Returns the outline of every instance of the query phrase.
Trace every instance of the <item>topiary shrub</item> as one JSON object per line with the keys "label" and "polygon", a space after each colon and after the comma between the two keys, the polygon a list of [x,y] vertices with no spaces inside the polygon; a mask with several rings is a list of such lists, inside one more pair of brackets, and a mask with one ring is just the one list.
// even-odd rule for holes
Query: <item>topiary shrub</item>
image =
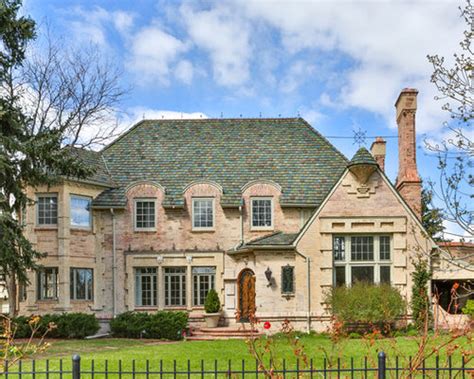
{"label": "topiary shrub", "polygon": [[221,307],[220,301],[217,293],[214,289],[210,289],[207,294],[204,305],[204,308],[206,313],[217,313],[220,311]]}
{"label": "topiary shrub", "polygon": [[113,335],[117,337],[132,338],[140,338],[145,337],[146,328],[150,320],[150,314],[143,312],[132,312],[131,311],[120,314],[110,321],[110,328]]}
{"label": "topiary shrub", "polygon": [[333,315],[343,324],[343,328],[347,331],[362,332],[378,329],[384,332],[388,331],[398,318],[406,312],[406,308],[404,300],[398,290],[387,284],[375,285],[361,282],[349,287],[342,286],[333,288],[326,297],[326,300],[332,308]]}

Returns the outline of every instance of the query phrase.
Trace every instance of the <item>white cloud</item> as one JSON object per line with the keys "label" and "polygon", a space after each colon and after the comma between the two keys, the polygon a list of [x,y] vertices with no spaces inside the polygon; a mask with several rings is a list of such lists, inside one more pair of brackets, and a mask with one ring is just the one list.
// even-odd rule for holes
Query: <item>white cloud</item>
{"label": "white cloud", "polygon": [[226,86],[238,86],[243,84],[248,81],[250,74],[249,62],[252,50],[250,43],[250,25],[232,9],[227,7],[218,7],[208,10],[195,10],[187,5],[183,5],[180,9],[190,37],[193,43],[198,47],[208,52],[212,63],[214,80],[220,84]]}
{"label": "white cloud", "polygon": [[146,119],[204,119],[209,117],[205,113],[199,112],[184,112],[168,110],[163,110],[150,108],[146,107],[138,106],[127,109],[126,116],[121,118],[120,124],[127,128],[139,121]]}
{"label": "white cloud", "polygon": [[[128,67],[136,74],[139,81],[143,84],[150,84],[157,81],[165,85],[169,85],[172,79],[172,72],[171,68],[182,54],[188,50],[188,45],[172,35],[167,33],[157,26],[147,26],[138,31],[131,39],[131,56],[128,62]],[[191,63],[182,61],[179,71],[180,78],[189,81],[191,77],[192,67]]]}
{"label": "white cloud", "polygon": [[182,60],[176,65],[175,70],[175,75],[177,79],[186,84],[190,84],[192,81],[194,74],[194,68],[191,62],[187,60]]}
{"label": "white cloud", "polygon": [[435,87],[428,81],[432,69],[426,59],[428,53],[438,53],[442,55],[450,55],[458,49],[458,45],[464,25],[459,17],[458,2],[434,2],[420,1],[407,3],[403,1],[368,2],[332,2],[310,1],[304,2],[280,1],[276,7],[274,2],[266,2],[235,0],[245,11],[248,17],[259,21],[264,20],[280,33],[282,43],[288,54],[296,54],[306,50],[312,50],[324,52],[338,51],[354,61],[335,101],[345,106],[357,107],[381,114],[394,126],[393,120],[394,110],[393,105],[399,92],[403,87],[416,86],[420,90],[418,131],[438,130],[444,116],[440,110],[441,104],[434,103]]}
{"label": "white cloud", "polygon": [[285,75],[282,79],[280,83],[280,88],[283,93],[290,93],[298,90],[301,85],[308,80],[308,77],[312,76],[316,70],[316,66],[308,63],[302,60],[298,60],[290,66]]}

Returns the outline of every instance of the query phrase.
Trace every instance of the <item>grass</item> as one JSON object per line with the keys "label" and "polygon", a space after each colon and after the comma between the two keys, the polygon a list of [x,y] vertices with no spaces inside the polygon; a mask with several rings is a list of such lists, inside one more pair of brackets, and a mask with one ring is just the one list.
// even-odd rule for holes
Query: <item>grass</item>
{"label": "grass", "polygon": [[[109,370],[116,370],[121,359],[123,369],[130,370],[135,359],[136,369],[144,369],[147,359],[151,369],[158,370],[161,360],[164,370],[172,370],[175,360],[177,369],[185,370],[190,360],[189,366],[195,370],[201,370],[201,359],[205,362],[205,370],[213,370],[216,359],[219,369],[226,370],[231,359],[234,369],[240,369],[244,360],[246,367],[255,367],[255,362],[245,341],[239,340],[166,342],[162,341],[121,339],[99,339],[97,340],[52,340],[50,348],[44,353],[37,357],[37,368],[44,368],[48,359],[50,367],[59,367],[59,359],[63,359],[63,367],[69,368],[71,364],[71,356],[78,353],[81,357],[81,366],[85,369],[89,369],[93,363],[96,369],[104,370],[107,359]],[[354,366],[362,368],[364,364],[364,357],[368,356],[367,363],[369,367],[376,367],[377,352],[383,349],[389,358],[389,363],[393,361],[395,355],[401,355],[400,364],[417,351],[417,339],[413,337],[402,337],[378,340],[373,343],[363,339],[351,339],[334,346],[326,335],[302,335],[299,342],[304,345],[306,354],[313,359],[314,367],[323,368],[325,356],[330,358],[328,365],[336,365],[337,358],[341,358],[341,367],[349,367],[352,357]],[[274,352],[281,365],[284,358],[288,367],[295,367],[295,357],[292,347],[284,337],[277,337],[277,342]],[[448,336],[438,336],[430,341],[427,351],[432,351],[433,347],[442,343],[447,340]],[[471,342],[464,337],[456,342],[462,346],[464,350],[472,350]],[[460,365],[460,353],[453,356],[453,365]],[[446,362],[446,352],[440,351],[441,363]],[[23,367],[31,367],[31,362],[25,362]]]}
{"label": "grass", "polygon": [[[192,341],[170,342],[147,340],[117,339],[110,338],[93,340],[52,340],[50,348],[37,358],[42,360],[64,358],[68,360],[74,354],[80,354],[83,364],[89,364],[93,359],[98,363],[106,360],[115,361],[144,361],[148,359],[154,362],[161,360],[166,364],[172,363],[175,359],[179,365],[186,363],[188,359],[193,363],[200,364],[201,360],[214,364],[214,360],[227,365],[229,360],[239,364],[244,360],[250,363],[254,360],[250,353],[246,341],[240,340],[200,341]],[[362,362],[367,354],[369,362],[375,361],[378,350],[384,350],[389,358],[396,355],[409,356],[415,354],[418,348],[417,339],[413,337],[399,337],[392,339],[381,339],[372,344],[368,341],[363,339],[352,339],[346,340],[340,345],[334,346],[329,338],[323,335],[302,335],[299,340],[307,355],[314,360],[314,364],[322,366],[325,355],[334,358],[339,358],[346,362],[353,358],[355,362]],[[293,349],[286,337],[276,337],[275,338],[275,355],[290,362],[295,361]],[[438,336],[430,341],[426,351],[431,351],[437,346],[449,338],[446,336]],[[472,350],[470,343],[465,337],[456,342],[468,350]],[[445,352],[441,351],[440,355],[444,356]]]}

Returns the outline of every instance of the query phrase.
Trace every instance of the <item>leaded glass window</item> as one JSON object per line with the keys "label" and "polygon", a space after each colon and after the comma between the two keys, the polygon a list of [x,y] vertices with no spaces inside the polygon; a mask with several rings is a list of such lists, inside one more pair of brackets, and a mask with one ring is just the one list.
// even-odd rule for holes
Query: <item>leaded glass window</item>
{"label": "leaded glass window", "polygon": [[155,222],[156,218],[155,211],[155,199],[136,199],[135,202],[135,230],[153,230],[155,227]]}
{"label": "leaded glass window", "polygon": [[88,268],[70,268],[70,298],[73,300],[93,300],[93,270]]}
{"label": "leaded glass window", "polygon": [[53,194],[37,195],[37,225],[57,225],[58,211],[58,202],[57,195]]}
{"label": "leaded glass window", "polygon": [[390,248],[390,237],[388,236],[381,236],[379,237],[380,245],[380,260],[389,260],[391,259]]}
{"label": "leaded glass window", "polygon": [[281,287],[283,295],[284,294],[293,294],[295,291],[294,280],[295,282],[294,273],[294,267],[289,265],[285,265],[287,266],[282,267],[282,282]]}
{"label": "leaded glass window", "polygon": [[58,267],[48,267],[39,270],[37,275],[38,281],[38,300],[56,300],[58,297]]}

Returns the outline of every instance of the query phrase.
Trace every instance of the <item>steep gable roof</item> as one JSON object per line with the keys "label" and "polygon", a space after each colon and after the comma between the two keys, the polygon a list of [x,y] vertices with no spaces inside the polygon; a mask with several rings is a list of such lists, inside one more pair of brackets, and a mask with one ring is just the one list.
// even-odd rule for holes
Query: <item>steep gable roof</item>
{"label": "steep gable roof", "polygon": [[126,186],[133,181],[150,180],[160,183],[166,190],[165,203],[180,205],[183,200],[183,190],[191,181],[210,180],[219,183],[223,189],[223,201],[231,206],[239,206],[241,196],[241,187],[253,180],[271,180],[282,186],[282,197],[280,201],[283,206],[301,205],[318,206],[339,178],[347,164],[347,159],[305,121],[300,118],[260,119],[211,119],[189,120],[143,120],[102,151],[103,156],[117,187],[102,194],[94,202],[94,206],[106,206],[123,204]]}
{"label": "steep gable roof", "polygon": [[107,169],[106,164],[100,152],[78,148],[72,147],[67,147],[70,153],[75,159],[79,160],[88,167],[93,169],[94,171],[93,175],[92,175],[86,179],[82,179],[78,181],[91,183],[113,188],[114,184]]}

